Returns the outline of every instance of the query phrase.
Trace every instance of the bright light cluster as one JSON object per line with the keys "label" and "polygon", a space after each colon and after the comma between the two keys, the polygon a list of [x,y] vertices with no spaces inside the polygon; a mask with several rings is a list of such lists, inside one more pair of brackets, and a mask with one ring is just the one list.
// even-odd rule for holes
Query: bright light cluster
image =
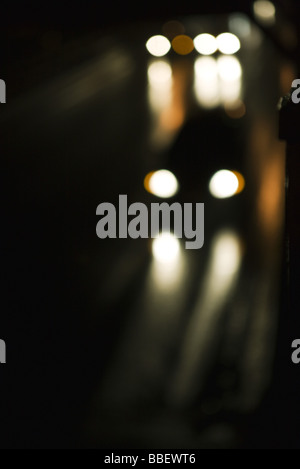
{"label": "bright light cluster", "polygon": [[195,48],[198,53],[202,55],[212,55],[218,50],[223,54],[230,55],[234,54],[240,50],[241,44],[239,38],[234,34],[227,32],[215,37],[210,34],[200,34],[193,39],[186,35],[181,34],[174,37],[171,43],[167,37],[160,35],[153,36],[147,41],[146,46],[147,49],[150,54],[156,57],[162,57],[168,54],[171,48],[179,55],[189,55]]}

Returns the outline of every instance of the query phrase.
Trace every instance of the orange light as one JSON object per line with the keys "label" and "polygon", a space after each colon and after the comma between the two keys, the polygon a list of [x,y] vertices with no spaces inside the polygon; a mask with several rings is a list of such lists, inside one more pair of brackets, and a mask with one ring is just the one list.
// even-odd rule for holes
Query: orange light
{"label": "orange light", "polygon": [[191,53],[194,49],[194,43],[191,37],[190,37],[186,35],[179,35],[174,38],[172,42],[172,46],[175,52],[180,55],[187,55]]}
{"label": "orange light", "polygon": [[151,179],[154,174],[154,170],[153,172],[148,173],[145,178],[144,181],[144,186],[146,190],[150,193],[151,193],[150,183]]}
{"label": "orange light", "polygon": [[240,193],[244,190],[245,186],[245,180],[242,174],[236,171],[233,171],[238,180],[238,189],[237,189],[235,194],[239,194]]}
{"label": "orange light", "polygon": [[231,103],[225,103],[224,108],[227,115],[232,119],[240,119],[246,115],[246,106],[244,102],[240,100],[235,101],[237,102]]}

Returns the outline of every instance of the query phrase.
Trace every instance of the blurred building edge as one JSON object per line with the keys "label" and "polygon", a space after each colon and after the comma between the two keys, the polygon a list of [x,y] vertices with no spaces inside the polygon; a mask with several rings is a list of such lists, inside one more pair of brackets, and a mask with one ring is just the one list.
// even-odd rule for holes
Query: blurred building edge
{"label": "blurred building edge", "polygon": [[300,104],[295,104],[292,100],[292,93],[281,99],[279,113],[279,138],[287,142],[286,151],[286,251],[287,253],[285,266],[286,272],[286,285],[287,291],[285,297],[287,303],[284,308],[288,315],[290,333],[300,335],[300,317],[299,313],[300,299],[298,284],[298,280],[300,277],[300,225],[299,221],[300,215],[299,203],[300,199],[300,186],[299,182],[300,174],[300,135],[299,131],[300,125]]}

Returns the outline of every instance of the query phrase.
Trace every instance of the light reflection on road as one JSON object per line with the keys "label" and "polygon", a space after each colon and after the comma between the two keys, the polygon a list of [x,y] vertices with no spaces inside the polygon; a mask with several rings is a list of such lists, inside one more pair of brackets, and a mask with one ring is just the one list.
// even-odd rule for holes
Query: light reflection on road
{"label": "light reflection on road", "polygon": [[[212,348],[212,340],[215,331],[219,326],[218,322],[224,310],[224,306],[230,295],[233,293],[242,259],[242,246],[241,241],[236,233],[228,231],[224,231],[217,234],[212,242],[207,270],[203,282],[199,287],[199,295],[190,318],[188,326],[184,336],[183,345],[181,351],[181,357],[174,381],[170,387],[171,399],[177,404],[185,403],[189,398],[191,393],[195,393],[202,384],[205,372],[210,361],[214,355],[214,351]],[[201,385],[195,386],[196,379]]]}

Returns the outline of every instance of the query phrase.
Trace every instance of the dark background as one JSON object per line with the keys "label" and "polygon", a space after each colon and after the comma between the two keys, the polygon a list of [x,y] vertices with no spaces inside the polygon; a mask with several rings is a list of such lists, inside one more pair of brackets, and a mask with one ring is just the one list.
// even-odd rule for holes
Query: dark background
{"label": "dark background", "polygon": [[[85,320],[87,310],[92,317],[97,307],[91,296],[94,278],[86,285],[85,273],[98,241],[85,233],[96,224],[92,214],[86,215],[87,208],[101,200],[92,190],[82,204],[78,194],[89,186],[96,187],[98,166],[88,173],[78,164],[74,181],[68,179],[70,161],[62,156],[69,151],[68,143],[78,131],[78,139],[72,146],[80,145],[80,123],[70,120],[53,145],[51,135],[59,129],[60,121],[52,130],[45,115],[34,114],[31,122],[7,121],[1,128],[1,155],[2,223],[1,236],[2,280],[0,337],[6,340],[8,349],[7,364],[0,369],[0,448],[85,447],[82,435],[88,409],[101,375],[110,362],[111,353],[126,322],[126,315],[120,314],[120,309],[125,311],[132,298],[139,289],[140,274],[148,263],[142,247],[139,268],[135,271],[132,289],[122,299],[122,304],[108,305],[100,301],[103,311],[109,310],[111,315],[97,320]],[[40,51],[37,39],[43,31],[60,29],[66,43],[77,38],[86,38],[88,46],[91,34],[112,35],[120,28],[140,28],[139,24],[163,22],[170,18],[202,14],[218,15],[239,11],[252,15],[251,1],[230,1],[199,2],[197,6],[189,2],[181,6],[159,3],[139,4],[95,2],[71,2],[58,6],[50,2],[34,4],[29,3],[1,2],[1,49],[0,76],[7,81],[8,91],[7,107],[40,83],[44,83],[89,58],[89,47],[84,47],[68,60],[59,60],[54,52],[44,56]],[[259,407],[245,417],[232,413],[228,418],[243,435],[234,446],[250,448],[299,448],[299,397],[300,390],[299,371],[290,361],[290,344],[300,333],[298,312],[287,308],[286,266],[283,242],[280,294],[280,313],[275,362],[272,383]],[[266,35],[280,54],[299,66],[299,35],[297,49],[287,49],[275,30],[265,30]],[[293,23],[299,34],[300,28],[300,8],[299,1],[275,1],[282,15]],[[103,267],[110,264],[112,250],[116,259],[124,249],[122,243],[110,244],[106,252],[99,253]],[[113,447],[116,442],[100,432],[99,441],[89,440],[86,446]],[[139,171],[130,168],[130,162],[120,164],[120,171],[133,171],[132,180]],[[46,156],[42,163],[36,159],[40,148],[44,148]],[[62,158],[58,164],[51,161],[53,152]],[[104,283],[106,273],[104,268],[97,279]],[[86,153],[93,152],[92,142],[86,144]],[[107,187],[103,186],[101,196],[109,193]],[[128,41],[134,43],[134,36],[129,35]],[[94,129],[91,121],[86,129]],[[80,260],[74,253],[80,251]],[[91,119],[98,116],[92,111]],[[40,132],[42,122],[44,134]],[[194,412],[189,408],[188,416]]]}

